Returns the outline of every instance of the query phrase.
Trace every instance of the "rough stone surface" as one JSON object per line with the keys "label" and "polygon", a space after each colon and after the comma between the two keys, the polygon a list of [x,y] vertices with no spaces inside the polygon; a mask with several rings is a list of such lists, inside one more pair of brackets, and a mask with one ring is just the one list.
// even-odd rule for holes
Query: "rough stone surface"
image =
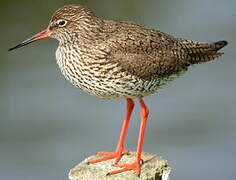
{"label": "rough stone surface", "polygon": [[[69,179],[72,180],[167,180],[169,176],[170,172],[170,168],[168,165],[167,161],[163,159],[160,156],[152,154],[147,153],[143,153],[142,156],[144,162],[141,169],[141,173],[140,177],[136,177],[135,171],[130,171],[108,176],[106,176],[107,173],[114,170],[120,169],[120,168],[112,166],[114,162],[114,160],[110,160],[94,164],[87,165],[89,164],[86,163],[90,160],[96,159],[100,157],[102,157],[102,155],[94,155],[89,157],[72,169],[70,170],[69,175]],[[131,163],[134,161],[135,157],[135,153],[131,151],[130,155],[124,155],[121,160],[119,164],[124,164]]]}

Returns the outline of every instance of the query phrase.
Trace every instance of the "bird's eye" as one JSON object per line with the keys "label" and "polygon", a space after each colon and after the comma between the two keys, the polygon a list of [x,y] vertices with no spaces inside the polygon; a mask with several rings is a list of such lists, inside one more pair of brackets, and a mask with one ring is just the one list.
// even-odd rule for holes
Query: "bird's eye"
{"label": "bird's eye", "polygon": [[60,27],[62,27],[66,25],[67,21],[65,20],[58,20],[57,23]]}

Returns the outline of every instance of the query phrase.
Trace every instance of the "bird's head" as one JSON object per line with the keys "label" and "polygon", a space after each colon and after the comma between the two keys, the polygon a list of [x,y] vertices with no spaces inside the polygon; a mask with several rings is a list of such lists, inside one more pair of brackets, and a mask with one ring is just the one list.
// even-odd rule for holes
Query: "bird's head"
{"label": "bird's head", "polygon": [[91,31],[91,32],[98,27],[98,23],[99,19],[94,16],[93,12],[89,9],[85,7],[81,6],[77,6],[69,5],[68,6],[64,6],[64,7],[57,10],[52,17],[47,28],[39,33],[36,34],[30,38],[15,46],[9,49],[9,51],[22,47],[36,41],[47,38],[52,38],[56,39],[61,42],[63,42],[73,40],[73,38],[79,38],[80,34],[86,34],[86,31]]}

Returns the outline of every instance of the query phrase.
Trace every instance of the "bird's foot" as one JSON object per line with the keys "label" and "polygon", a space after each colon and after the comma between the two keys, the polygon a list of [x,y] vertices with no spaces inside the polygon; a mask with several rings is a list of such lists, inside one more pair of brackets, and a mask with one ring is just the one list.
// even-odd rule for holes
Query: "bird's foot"
{"label": "bird's foot", "polygon": [[89,161],[88,164],[92,164],[108,160],[113,159],[115,159],[115,164],[116,164],[120,161],[121,157],[125,154],[128,155],[129,153],[129,151],[125,149],[119,149],[118,151],[114,152],[98,152],[96,153],[100,155],[104,155],[106,156],[95,160],[93,160]]}
{"label": "bird's foot", "polygon": [[139,176],[140,176],[141,166],[141,165],[143,162],[143,161],[141,158],[139,161],[135,161],[135,162],[131,164],[115,165],[113,166],[117,167],[121,167],[122,169],[109,172],[107,175],[111,175],[124,172],[127,171],[134,170],[136,171],[136,175]]}

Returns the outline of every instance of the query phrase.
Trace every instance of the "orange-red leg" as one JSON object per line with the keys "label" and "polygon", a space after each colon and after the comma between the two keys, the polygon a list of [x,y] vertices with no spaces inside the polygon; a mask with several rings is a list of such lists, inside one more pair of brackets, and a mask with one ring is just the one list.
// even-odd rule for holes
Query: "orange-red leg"
{"label": "orange-red leg", "polygon": [[118,170],[108,173],[108,175],[116,174],[119,173],[131,170],[135,170],[138,177],[140,175],[141,167],[142,162],[143,164],[143,160],[141,158],[142,151],[143,145],[144,137],[146,126],[147,121],[149,112],[148,108],[145,104],[142,98],[139,98],[139,100],[141,108],[141,113],[140,111],[141,119],[141,123],[140,127],[138,143],[137,147],[136,158],[135,162],[131,164],[117,165],[115,166],[118,167],[123,167],[123,169]]}
{"label": "orange-red leg", "polygon": [[106,156],[95,160],[89,161],[89,165],[91,163],[96,163],[104,161],[111,159],[115,159],[115,164],[117,164],[120,160],[123,154],[127,154],[130,152],[124,148],[125,137],[126,137],[127,132],[130,120],[131,115],[133,111],[134,105],[134,103],[132,99],[128,98],[126,99],[127,103],[127,111],[122,127],[118,144],[117,144],[115,152],[98,152],[97,154],[105,155]]}

